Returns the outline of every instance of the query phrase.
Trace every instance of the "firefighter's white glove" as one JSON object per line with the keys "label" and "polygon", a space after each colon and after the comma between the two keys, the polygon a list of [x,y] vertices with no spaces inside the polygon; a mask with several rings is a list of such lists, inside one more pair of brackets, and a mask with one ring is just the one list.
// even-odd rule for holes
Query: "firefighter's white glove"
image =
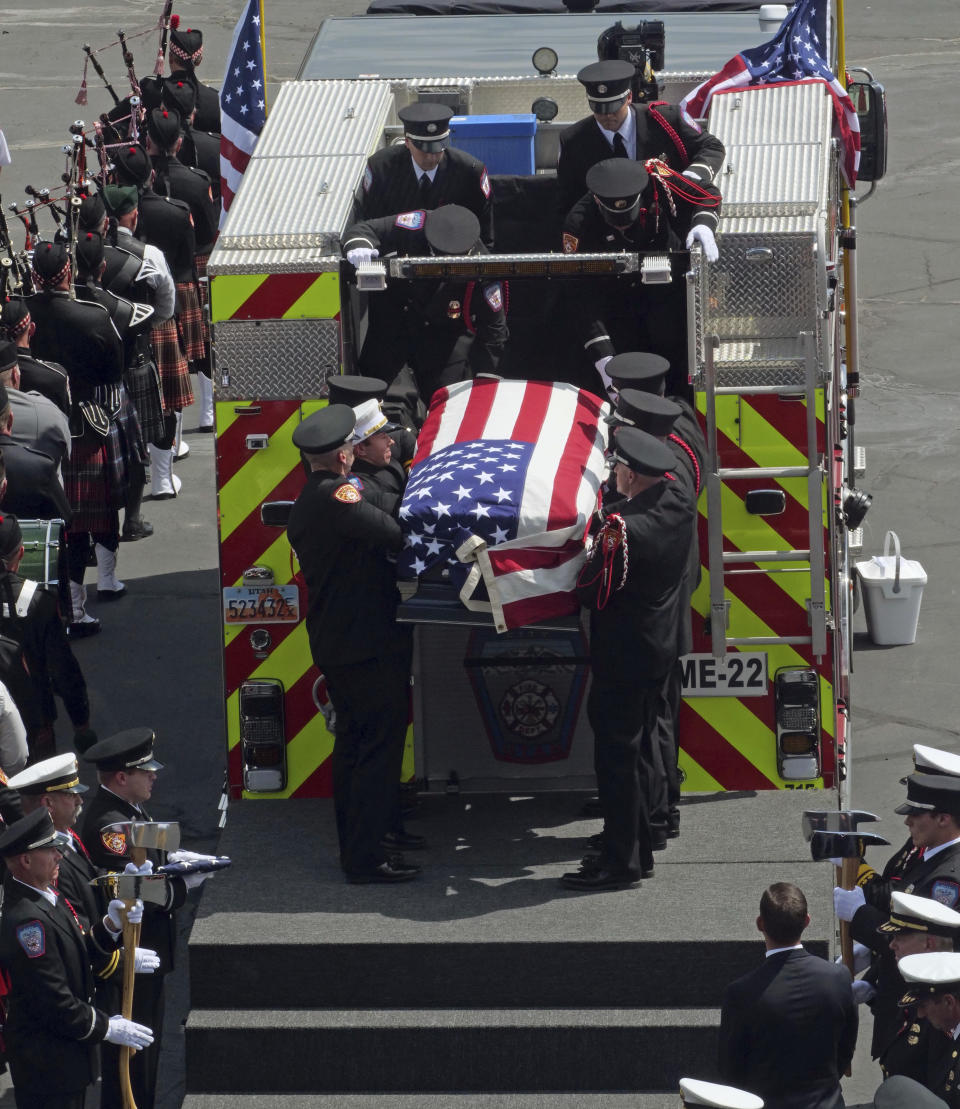
{"label": "firefighter's white glove", "polygon": [[135,1050],[139,1050],[153,1043],[153,1033],[150,1028],[136,1023],[119,1015],[114,1015],[109,1018],[108,1030],[105,1037],[106,1042],[120,1046],[130,1047]]}
{"label": "firefighter's white glove", "polygon": [[371,247],[356,247],[346,252],[346,258],[349,263],[355,267],[368,263],[379,256],[379,251]]}
{"label": "firefighter's white glove", "polygon": [[690,167],[682,171],[682,175],[694,181],[699,182],[703,181],[705,179],[699,173]]}
{"label": "firefighter's white glove", "polygon": [[142,974],[151,974],[160,967],[160,960],[156,951],[146,948],[137,947],[135,950],[135,973]]}
{"label": "firefighter's white glove", "polygon": [[689,250],[698,242],[701,246],[707,261],[712,263],[717,261],[719,257],[719,252],[714,235],[711,229],[704,225],[695,225],[690,231],[686,240],[686,246]]}
{"label": "firefighter's white glove", "polygon": [[831,857],[827,860],[836,867],[841,867],[843,863],[843,859],[838,857]]}
{"label": "firefighter's white glove", "polygon": [[147,875],[153,873],[153,864],[151,860],[147,860],[140,866],[132,862],[127,863],[124,869],[124,874],[141,875]]}
{"label": "firefighter's white glove", "polygon": [[606,370],[606,366],[611,360],[612,356],[604,356],[595,362],[595,368],[600,376],[605,389],[609,392],[612,388],[612,380]]}
{"label": "firefighter's white glove", "polygon": [[839,920],[847,922],[851,921],[859,908],[865,904],[865,897],[862,889],[858,887],[853,890],[847,890],[837,887],[833,891],[835,914]]}
{"label": "firefighter's white glove", "polygon": [[188,891],[192,890],[200,886],[205,881],[212,876],[212,872],[202,872],[198,873],[190,873],[183,876],[183,880]]}
{"label": "firefighter's white glove", "polygon": [[183,863],[214,862],[217,856],[199,853],[184,849],[180,849],[170,852],[167,856],[167,861],[171,863]]}
{"label": "firefighter's white glove", "polygon": [[[870,949],[864,945],[854,940],[853,947],[853,951],[854,973],[859,973],[867,969],[872,960],[872,953]],[[842,964],[842,954],[838,954],[835,959],[835,963]]]}
{"label": "firefighter's white glove", "polygon": [[[103,922],[106,928],[115,935],[122,931],[124,920],[125,901],[118,899],[114,899],[109,902],[107,914],[104,918]],[[141,924],[143,913],[143,901],[137,900],[131,905],[127,919],[132,924]]]}
{"label": "firefighter's white glove", "polygon": [[855,979],[852,983],[852,990],[854,1002],[858,1005],[868,1003],[873,1000],[877,992],[874,986],[868,981],[861,979]]}

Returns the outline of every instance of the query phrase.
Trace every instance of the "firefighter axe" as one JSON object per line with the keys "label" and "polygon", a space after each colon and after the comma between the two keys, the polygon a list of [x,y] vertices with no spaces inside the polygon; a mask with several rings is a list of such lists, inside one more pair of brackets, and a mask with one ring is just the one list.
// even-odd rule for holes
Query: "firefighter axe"
{"label": "firefighter axe", "polygon": [[856,832],[860,823],[875,822],[880,818],[873,814],[862,810],[826,810],[824,811],[805,811],[802,815],[802,828],[804,839],[810,843],[814,831],[837,832]]}
{"label": "firefighter axe", "polygon": [[[101,829],[101,834],[122,837],[131,861],[139,867],[145,863],[148,849],[171,851],[179,847],[180,837],[179,823],[173,822],[130,821],[113,824]],[[134,986],[135,954],[140,938],[140,924],[129,923],[129,911],[136,897],[143,897],[143,891],[150,885],[143,880],[148,876],[132,875],[120,875],[117,879],[128,878],[134,879],[132,886],[133,898],[124,898],[125,907],[123,931],[124,960],[121,1013],[127,1019],[132,1019],[132,1009]],[[129,1073],[132,1048],[121,1047],[119,1053],[119,1077],[124,1109],[136,1109]]]}

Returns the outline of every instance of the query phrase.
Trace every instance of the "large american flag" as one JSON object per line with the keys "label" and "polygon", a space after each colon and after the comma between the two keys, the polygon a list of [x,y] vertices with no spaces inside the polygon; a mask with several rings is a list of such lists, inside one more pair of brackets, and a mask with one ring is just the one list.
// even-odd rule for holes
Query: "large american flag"
{"label": "large american flag", "polygon": [[436,393],[420,436],[411,474],[399,512],[406,545],[398,558],[398,577],[409,580],[438,567],[446,567],[467,608],[491,612],[496,630],[503,631],[576,612],[575,583],[584,559],[584,537],[603,477],[607,432],[600,416],[607,410],[596,395],[562,383],[482,380],[453,385]]}
{"label": "large american flag", "polygon": [[222,205],[221,228],[266,118],[266,97],[261,0],[249,0],[235,30],[220,95],[221,115],[221,132],[220,164]]}
{"label": "large american flag", "polygon": [[834,105],[834,132],[844,146],[843,174],[851,189],[855,183],[860,159],[860,131],[858,117],[846,88],[831,71],[824,56],[828,50],[827,15],[827,0],[799,0],[791,9],[774,38],[759,46],[744,51],[732,58],[719,72],[688,94],[680,103],[681,111],[690,122],[705,117],[713,94],[742,87],[777,82],[798,82],[812,79],[823,80],[830,90]]}

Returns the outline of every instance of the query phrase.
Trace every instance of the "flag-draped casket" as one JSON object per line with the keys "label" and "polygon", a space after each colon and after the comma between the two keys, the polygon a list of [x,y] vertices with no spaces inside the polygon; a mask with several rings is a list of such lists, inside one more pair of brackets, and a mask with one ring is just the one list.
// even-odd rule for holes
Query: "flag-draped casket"
{"label": "flag-draped casket", "polygon": [[399,513],[406,544],[398,559],[398,576],[405,581],[446,567],[463,604],[474,611],[489,611],[499,632],[576,612],[574,586],[584,559],[584,538],[603,478],[607,430],[602,418],[609,409],[596,395],[569,385],[481,378],[437,391],[418,441],[417,452]]}

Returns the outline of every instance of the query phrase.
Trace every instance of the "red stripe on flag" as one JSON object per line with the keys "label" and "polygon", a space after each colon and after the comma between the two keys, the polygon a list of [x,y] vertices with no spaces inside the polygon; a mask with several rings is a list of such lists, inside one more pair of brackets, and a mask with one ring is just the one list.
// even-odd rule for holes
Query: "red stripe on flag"
{"label": "red stripe on flag", "polygon": [[231,165],[238,173],[242,174],[246,169],[252,155],[236,145],[225,136],[221,135],[220,153]]}
{"label": "red stripe on flag", "polygon": [[504,617],[509,628],[516,628],[536,624],[545,620],[563,617],[576,613],[579,609],[579,603],[574,592],[556,592],[548,594],[531,597],[511,602],[503,607]]}
{"label": "red stripe on flag", "polygon": [[417,450],[411,466],[416,466],[430,454],[441,425],[444,406],[449,396],[448,388],[444,387],[435,392],[431,400],[427,417],[417,439]]}
{"label": "red stripe on flag", "polygon": [[547,525],[548,530],[567,525],[577,514],[577,499],[587,462],[594,449],[597,423],[600,417],[600,401],[591,392],[579,390],[574,418],[559,463],[554,483]]}
{"label": "red stripe on flag", "polygon": [[572,540],[559,547],[551,548],[538,547],[534,548],[500,550],[496,547],[489,549],[490,562],[496,576],[522,571],[552,569],[562,565],[583,552],[583,544],[578,540]]}
{"label": "red stripe on flag", "polygon": [[511,436],[512,440],[532,443],[536,442],[541,432],[548,409],[552,393],[552,387],[549,383],[529,382],[525,390],[523,400]]}
{"label": "red stripe on flag", "polygon": [[[678,731],[680,747],[724,788],[765,790],[777,788],[777,784],[763,773],[747,759],[721,734],[696,713],[688,704],[684,703],[681,708]],[[771,735],[771,743],[775,743],[775,738]]]}
{"label": "red stripe on flag", "polygon": [[307,290],[320,275],[313,273],[272,274],[235,310],[230,318],[237,319],[275,319],[281,317]]}
{"label": "red stripe on flag", "polygon": [[463,442],[482,438],[483,434],[497,395],[498,383],[493,380],[485,380],[473,384],[461,422],[453,442]]}

